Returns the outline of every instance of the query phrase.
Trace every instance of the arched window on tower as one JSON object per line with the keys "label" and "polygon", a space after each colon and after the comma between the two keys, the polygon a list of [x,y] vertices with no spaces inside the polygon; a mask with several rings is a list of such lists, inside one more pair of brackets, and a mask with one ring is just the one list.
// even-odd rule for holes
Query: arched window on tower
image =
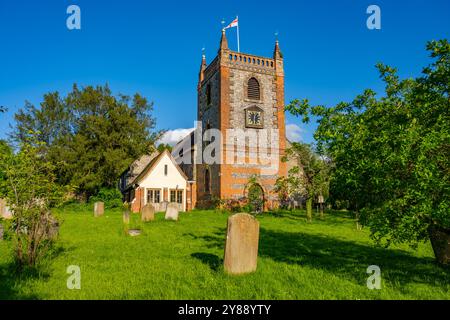
{"label": "arched window on tower", "polygon": [[209,83],[206,88],[206,95],[207,105],[208,107],[211,103],[211,86]]}
{"label": "arched window on tower", "polygon": [[255,78],[253,77],[249,79],[247,87],[247,98],[249,99],[256,100],[260,100],[260,86],[258,80]]}
{"label": "arched window on tower", "polygon": [[205,187],[205,193],[210,193],[210,172],[208,168],[206,169],[205,170],[205,175],[204,179]]}

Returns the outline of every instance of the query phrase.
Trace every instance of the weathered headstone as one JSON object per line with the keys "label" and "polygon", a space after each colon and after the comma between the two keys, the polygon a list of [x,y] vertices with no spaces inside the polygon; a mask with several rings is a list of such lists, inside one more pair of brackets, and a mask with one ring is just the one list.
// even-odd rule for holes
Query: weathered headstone
{"label": "weathered headstone", "polygon": [[144,206],[141,211],[141,219],[143,222],[152,221],[154,220],[155,209],[153,205],[152,204],[148,204]]}
{"label": "weathered headstone", "polygon": [[133,237],[136,236],[140,235],[141,234],[141,230],[137,229],[130,229],[129,231],[128,229],[128,234]]}
{"label": "weathered headstone", "polygon": [[54,239],[58,236],[59,232],[60,225],[58,220],[56,218],[52,217],[50,217],[50,218],[49,237],[53,239]]}
{"label": "weathered headstone", "polygon": [[248,273],[256,271],[257,265],[259,234],[259,222],[251,215],[243,213],[239,213],[228,218],[226,245],[225,243],[224,266],[225,271],[230,274],[239,274]]}
{"label": "weathered headstone", "polygon": [[168,220],[173,220],[177,221],[178,219],[178,207],[177,203],[169,203],[167,206],[165,215],[165,219]]}
{"label": "weathered headstone", "polygon": [[123,213],[123,223],[125,224],[129,224],[130,222],[130,212],[129,210],[125,210]]}
{"label": "weathered headstone", "polygon": [[6,201],[4,199],[0,199],[0,217],[3,217],[4,212],[6,204]]}
{"label": "weathered headstone", "polygon": [[4,199],[0,199],[0,217],[6,219],[12,219],[12,214]]}
{"label": "weathered headstone", "polygon": [[103,216],[104,214],[104,203],[102,202],[96,202],[94,205],[94,216],[96,217]]}

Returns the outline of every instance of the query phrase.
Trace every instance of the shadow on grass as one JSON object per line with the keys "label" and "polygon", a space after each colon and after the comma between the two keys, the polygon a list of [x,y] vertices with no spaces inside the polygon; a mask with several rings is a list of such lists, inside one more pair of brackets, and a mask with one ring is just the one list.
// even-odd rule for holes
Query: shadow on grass
{"label": "shadow on grass", "polygon": [[[346,211],[326,210],[324,219],[319,218],[319,213],[313,210],[313,220],[315,223],[319,222],[328,225],[340,225],[344,222],[352,223],[355,222],[354,215],[351,211]],[[264,216],[269,217],[280,218],[292,220],[305,222],[307,219],[305,210],[279,210],[266,213]]]}
{"label": "shadow on grass", "polygon": [[[326,271],[342,278],[361,283],[365,283],[368,276],[366,272],[368,265],[378,265],[381,269],[383,279],[391,283],[419,283],[434,284],[438,286],[445,286],[450,284],[450,269],[438,265],[433,258],[417,257],[406,251],[377,247],[373,245],[344,240],[329,236],[311,234],[300,232],[287,232],[260,228],[259,257],[268,258],[278,262],[303,266]],[[203,235],[198,235],[190,233],[184,235],[193,239],[205,241],[205,248],[224,250],[226,228],[218,228],[215,232]],[[223,262],[218,257],[207,253],[196,253],[191,256],[201,260],[214,270]]]}
{"label": "shadow on grass", "polygon": [[20,273],[19,268],[15,262],[0,264],[0,300],[34,300],[41,298],[35,294],[24,294],[21,292],[21,288],[36,280],[44,281],[48,281],[51,275],[51,261],[63,253],[73,249],[74,248],[66,248],[61,245],[57,245],[49,251],[38,266],[34,267],[24,267]]}
{"label": "shadow on grass", "polygon": [[216,255],[208,253],[201,252],[198,252],[191,254],[191,257],[198,259],[202,262],[207,265],[214,271],[218,271],[223,262],[223,259],[221,259]]}
{"label": "shadow on grass", "polygon": [[205,242],[205,247],[208,248],[219,248],[223,249],[225,244],[226,232],[226,228],[216,228],[216,231],[211,234],[203,235],[199,235],[192,233],[187,233],[182,235],[190,238],[194,240],[201,240]]}
{"label": "shadow on grass", "polygon": [[376,265],[380,267],[384,279],[392,283],[398,282],[402,284],[411,282],[420,283],[436,283],[444,286],[450,283],[450,268],[439,267],[432,258],[416,257],[405,251],[372,246],[350,241],[346,241],[322,235],[313,235],[300,232],[293,233],[260,228],[259,256],[271,259],[275,261],[321,269],[339,276],[364,283],[368,276],[365,271],[369,265]]}

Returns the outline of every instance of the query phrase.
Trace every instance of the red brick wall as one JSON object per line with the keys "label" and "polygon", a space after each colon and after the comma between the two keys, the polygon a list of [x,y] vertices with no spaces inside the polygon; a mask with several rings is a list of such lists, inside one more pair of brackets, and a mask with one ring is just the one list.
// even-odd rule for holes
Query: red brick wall
{"label": "red brick wall", "polygon": [[135,199],[133,203],[132,201],[131,207],[131,211],[134,213],[139,213],[144,204],[144,199],[145,193],[143,188],[138,188],[136,189],[135,190]]}

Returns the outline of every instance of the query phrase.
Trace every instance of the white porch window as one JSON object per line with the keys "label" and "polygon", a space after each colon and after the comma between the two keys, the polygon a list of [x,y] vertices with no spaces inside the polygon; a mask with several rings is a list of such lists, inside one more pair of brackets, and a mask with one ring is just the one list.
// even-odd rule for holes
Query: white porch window
{"label": "white porch window", "polygon": [[161,195],[161,190],[159,189],[147,189],[147,203],[160,203]]}

